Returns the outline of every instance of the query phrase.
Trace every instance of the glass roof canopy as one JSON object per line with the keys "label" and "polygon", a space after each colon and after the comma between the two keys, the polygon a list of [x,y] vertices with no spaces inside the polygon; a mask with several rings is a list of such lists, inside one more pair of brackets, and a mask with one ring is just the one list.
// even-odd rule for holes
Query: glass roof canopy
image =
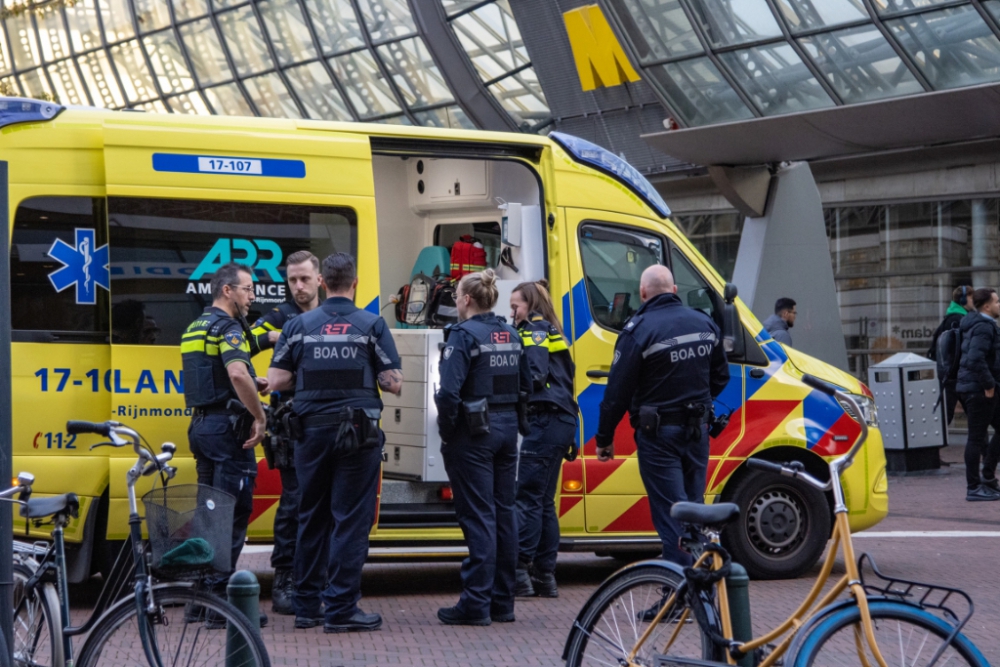
{"label": "glass roof canopy", "polygon": [[[430,53],[406,0],[82,0],[67,2],[34,0],[39,7],[15,13],[4,8],[12,2],[0,0],[0,94],[50,99],[63,104],[190,113],[208,113],[397,123],[447,127],[474,127]],[[439,0],[449,15],[448,21],[488,93],[494,95],[518,127],[530,130],[545,124],[549,112],[506,0]]]}
{"label": "glass roof canopy", "polygon": [[918,93],[1000,81],[1000,0],[601,0],[626,42],[631,56],[681,127],[692,127],[878,100]]}

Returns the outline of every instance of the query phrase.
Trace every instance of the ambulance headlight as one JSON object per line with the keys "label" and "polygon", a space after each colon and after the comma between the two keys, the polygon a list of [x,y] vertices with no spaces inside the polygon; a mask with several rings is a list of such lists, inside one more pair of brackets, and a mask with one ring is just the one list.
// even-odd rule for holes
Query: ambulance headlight
{"label": "ambulance headlight", "polygon": [[[851,397],[858,405],[861,409],[862,417],[869,427],[878,427],[878,420],[877,409],[874,400],[866,396],[856,394],[852,394]],[[853,408],[849,405],[847,401],[837,396],[838,402],[848,415],[860,423],[857,416],[853,414]]]}

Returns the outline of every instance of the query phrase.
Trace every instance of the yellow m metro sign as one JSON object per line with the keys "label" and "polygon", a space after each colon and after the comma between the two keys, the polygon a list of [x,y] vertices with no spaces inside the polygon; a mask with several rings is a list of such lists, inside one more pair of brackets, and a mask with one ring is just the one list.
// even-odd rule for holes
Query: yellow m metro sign
{"label": "yellow m metro sign", "polygon": [[583,91],[589,91],[601,87],[608,87],[620,85],[626,81],[636,82],[641,78],[629,62],[623,49],[613,32],[606,18],[598,5],[588,5],[564,13],[563,17]]}

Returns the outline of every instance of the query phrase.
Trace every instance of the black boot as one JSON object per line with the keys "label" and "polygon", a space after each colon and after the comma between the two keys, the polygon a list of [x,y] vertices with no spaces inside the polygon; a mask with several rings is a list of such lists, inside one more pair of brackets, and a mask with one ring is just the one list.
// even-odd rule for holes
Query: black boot
{"label": "black boot", "polygon": [[545,598],[558,598],[558,593],[556,580],[553,572],[540,572],[533,569],[530,575],[530,582],[536,595]]}
{"label": "black boot", "polygon": [[515,597],[535,597],[537,594],[532,582],[527,566],[523,566],[519,564],[516,570]]}
{"label": "black boot", "polygon": [[272,609],[275,614],[290,616],[295,614],[294,607],[294,603],[295,585],[291,570],[283,569],[275,570],[275,575],[272,590]]}

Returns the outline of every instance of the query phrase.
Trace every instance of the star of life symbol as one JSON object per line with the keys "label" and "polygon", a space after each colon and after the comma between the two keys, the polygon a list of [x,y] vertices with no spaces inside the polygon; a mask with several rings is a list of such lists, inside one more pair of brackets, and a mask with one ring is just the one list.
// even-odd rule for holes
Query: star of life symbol
{"label": "star of life symbol", "polygon": [[61,292],[71,286],[76,285],[75,300],[77,304],[96,305],[97,289],[98,285],[109,291],[110,287],[109,274],[109,253],[107,244],[96,248],[96,233],[94,229],[75,228],[75,246],[57,238],[53,243],[47,255],[64,265],[48,275],[50,281],[57,292]]}

